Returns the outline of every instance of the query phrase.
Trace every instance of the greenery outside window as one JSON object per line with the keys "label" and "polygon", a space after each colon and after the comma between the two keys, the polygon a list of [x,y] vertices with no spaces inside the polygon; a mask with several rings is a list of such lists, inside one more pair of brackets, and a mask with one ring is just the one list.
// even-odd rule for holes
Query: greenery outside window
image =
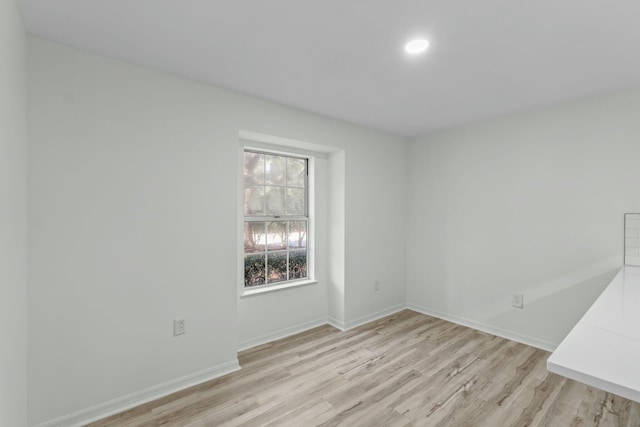
{"label": "greenery outside window", "polygon": [[308,158],[249,150],[244,150],[243,200],[244,222],[244,287],[249,288],[279,284],[308,278],[308,231],[309,227],[308,204]]}

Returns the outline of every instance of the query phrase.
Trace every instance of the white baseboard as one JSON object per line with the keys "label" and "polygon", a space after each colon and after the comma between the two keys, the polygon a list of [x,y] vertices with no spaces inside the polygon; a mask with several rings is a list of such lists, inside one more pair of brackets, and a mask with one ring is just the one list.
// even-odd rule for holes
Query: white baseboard
{"label": "white baseboard", "polygon": [[328,317],[327,322],[329,325],[341,331],[346,331],[346,327],[344,322],[331,317]]}
{"label": "white baseboard", "polygon": [[238,346],[238,351],[244,350],[273,341],[306,331],[313,328],[324,325],[328,323],[327,318],[324,317],[319,319],[314,320],[283,329],[267,334],[241,341]]}
{"label": "white baseboard", "polygon": [[334,327],[339,330],[344,331],[354,328],[361,325],[398,312],[406,308],[406,304],[400,304],[353,320],[346,323],[331,317],[318,319],[301,324],[257,337],[245,340],[239,343],[238,351],[244,350],[280,339],[303,332],[310,329],[327,324]]}
{"label": "white baseboard", "polygon": [[405,303],[390,307],[368,315],[360,317],[350,321],[347,321],[343,330],[348,330],[379,319],[386,316],[394,314],[398,312],[407,308],[407,305]]}
{"label": "white baseboard", "polygon": [[547,351],[553,352],[559,344],[529,336],[482,323],[474,320],[454,315],[441,312],[440,311],[408,303],[407,308],[414,311],[454,323],[471,328],[494,335]]}
{"label": "white baseboard", "polygon": [[116,399],[45,422],[34,427],[79,427],[126,410],[179,391],[239,370],[240,368],[237,358],[226,363],[151,387]]}

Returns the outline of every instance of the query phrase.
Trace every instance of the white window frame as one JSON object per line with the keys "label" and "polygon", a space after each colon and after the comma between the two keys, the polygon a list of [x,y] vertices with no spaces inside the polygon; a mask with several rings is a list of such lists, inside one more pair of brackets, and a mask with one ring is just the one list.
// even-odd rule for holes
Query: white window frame
{"label": "white window frame", "polygon": [[[247,296],[317,283],[315,279],[315,223],[314,218],[315,202],[314,190],[315,176],[315,157],[313,153],[289,147],[280,147],[275,145],[250,141],[241,141],[240,148],[240,155],[241,159],[239,193],[240,206],[239,247],[239,278],[240,296]],[[306,220],[307,224],[307,278],[295,279],[274,283],[267,283],[257,286],[245,287],[244,266],[244,221],[267,222],[275,220],[286,221]],[[250,151],[281,156],[307,159],[307,181],[306,202],[307,216],[244,216],[244,179],[243,175],[244,165],[244,151]]]}

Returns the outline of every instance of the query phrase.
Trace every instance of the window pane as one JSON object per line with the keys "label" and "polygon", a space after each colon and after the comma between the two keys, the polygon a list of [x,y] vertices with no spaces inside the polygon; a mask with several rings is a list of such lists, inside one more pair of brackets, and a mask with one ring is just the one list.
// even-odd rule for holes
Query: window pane
{"label": "window pane", "polygon": [[264,215],[264,187],[248,187],[244,189],[244,215]]}
{"label": "window pane", "polygon": [[[307,174],[308,160],[268,153],[258,153],[247,151],[244,155],[244,171],[243,208],[245,217],[244,228],[244,253],[245,287],[280,283],[295,279],[307,278],[308,246],[308,222],[306,217],[308,213]],[[276,216],[266,221],[260,217]],[[262,221],[250,221],[251,217]],[[292,217],[299,218],[291,221]]]}
{"label": "window pane", "polygon": [[305,250],[301,251],[297,250],[289,252],[289,280],[298,279],[307,277],[307,254]]}
{"label": "window pane", "polygon": [[285,179],[286,159],[285,157],[277,156],[265,155],[265,183],[268,185],[285,185]]}
{"label": "window pane", "polygon": [[268,266],[268,277],[267,282],[270,283],[285,281],[287,280],[287,252],[277,252],[275,253],[269,253],[267,262]]}
{"label": "window pane", "polygon": [[249,255],[245,256],[244,264],[245,274],[244,273],[246,287],[255,286],[261,285],[265,283],[265,257],[264,253],[259,255]]}
{"label": "window pane", "polygon": [[306,167],[306,160],[304,159],[287,158],[287,186],[301,187],[305,187]]}
{"label": "window pane", "polygon": [[244,155],[244,181],[245,185],[264,185],[264,155],[259,153],[245,152]]}
{"label": "window pane", "polygon": [[289,248],[306,248],[307,244],[307,237],[306,222],[302,221],[291,221],[289,224],[289,235],[288,240]]}
{"label": "window pane", "polygon": [[265,195],[266,203],[266,215],[285,215],[284,203],[285,204],[285,187],[273,187],[267,186]]}
{"label": "window pane", "polygon": [[301,188],[287,188],[287,215],[306,215],[305,202],[305,189]]}
{"label": "window pane", "polygon": [[287,230],[287,222],[268,222],[267,242],[268,250],[286,250]]}
{"label": "window pane", "polygon": [[260,252],[264,252],[265,248],[265,241],[266,237],[265,232],[265,222],[244,222],[244,253]]}

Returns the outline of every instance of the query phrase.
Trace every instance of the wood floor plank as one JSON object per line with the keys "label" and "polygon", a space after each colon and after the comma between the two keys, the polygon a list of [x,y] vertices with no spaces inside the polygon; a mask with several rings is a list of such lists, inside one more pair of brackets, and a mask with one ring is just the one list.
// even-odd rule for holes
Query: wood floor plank
{"label": "wood floor plank", "polygon": [[343,333],[327,325],[241,352],[239,358],[242,370],[157,400],[91,424],[95,427],[179,426],[183,427],[342,426],[510,426],[514,427],[527,426],[609,426],[640,427],[640,404],[546,372],[547,352],[408,310],[394,314]]}

